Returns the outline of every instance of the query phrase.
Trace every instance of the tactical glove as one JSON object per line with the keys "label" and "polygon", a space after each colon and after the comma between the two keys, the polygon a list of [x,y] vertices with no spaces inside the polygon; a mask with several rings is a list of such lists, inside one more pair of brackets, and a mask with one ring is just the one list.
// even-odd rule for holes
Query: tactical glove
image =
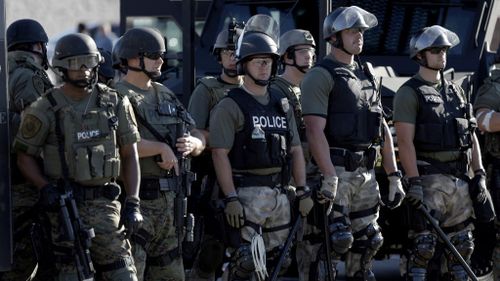
{"label": "tactical glove", "polygon": [[226,204],[224,211],[226,216],[227,221],[229,225],[235,228],[241,228],[244,224],[245,220],[243,207],[240,202],[237,196],[233,196],[233,197],[226,198],[225,202]]}
{"label": "tactical glove", "polygon": [[423,196],[423,191],[422,178],[420,177],[411,177],[413,178],[409,178],[409,188],[405,198],[408,200],[411,205],[415,207],[419,207],[422,204],[424,195]]}
{"label": "tactical glove", "polygon": [[471,198],[473,202],[482,203],[487,199],[487,197],[486,176],[484,172],[483,173],[477,174],[472,178],[469,184],[469,190],[470,198]]}
{"label": "tactical glove", "polygon": [[132,234],[137,232],[141,226],[143,221],[143,217],[141,214],[140,209],[139,198],[127,198],[125,202],[124,206],[120,220],[119,226],[125,225],[125,238],[128,239],[130,238]]}
{"label": "tactical glove", "polygon": [[330,176],[328,177],[324,177],[322,181],[320,189],[317,193],[317,199],[320,204],[323,204],[329,202],[333,202],[334,199],[336,195],[338,183],[338,177],[336,176]]}
{"label": "tactical glove", "polygon": [[40,197],[39,201],[43,209],[48,210],[55,210],[57,209],[57,205],[61,195],[56,186],[50,183],[49,183],[42,187],[40,191]]}
{"label": "tactical glove", "polygon": [[405,192],[404,192],[400,177],[396,176],[390,176],[388,177],[389,183],[389,188],[388,201],[384,203],[388,208],[393,209],[399,206],[404,198],[405,196]]}
{"label": "tactical glove", "polygon": [[299,211],[301,215],[301,216],[306,217],[312,208],[313,208],[314,202],[311,198],[311,192],[308,186],[298,186],[297,189],[297,199],[299,199]]}

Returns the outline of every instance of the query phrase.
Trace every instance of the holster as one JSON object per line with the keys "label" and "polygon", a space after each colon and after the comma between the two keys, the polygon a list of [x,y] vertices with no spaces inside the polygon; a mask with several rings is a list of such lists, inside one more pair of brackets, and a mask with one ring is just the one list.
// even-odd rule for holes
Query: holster
{"label": "holster", "polygon": [[139,196],[141,200],[154,200],[159,198],[162,191],[175,191],[177,187],[177,182],[175,177],[168,177],[164,178],[145,178],[141,179],[141,183],[139,192]]}
{"label": "holster", "polygon": [[347,172],[352,172],[361,167],[365,167],[368,171],[374,168],[376,159],[376,149],[372,148],[362,151],[353,151],[341,148],[330,148],[330,154],[332,162],[335,166],[343,166]]}
{"label": "holster", "polygon": [[72,183],[75,200],[78,201],[94,200],[100,197],[104,197],[112,201],[117,200],[121,192],[121,189],[119,185],[113,182],[108,184],[97,186],[84,186],[77,183]]}

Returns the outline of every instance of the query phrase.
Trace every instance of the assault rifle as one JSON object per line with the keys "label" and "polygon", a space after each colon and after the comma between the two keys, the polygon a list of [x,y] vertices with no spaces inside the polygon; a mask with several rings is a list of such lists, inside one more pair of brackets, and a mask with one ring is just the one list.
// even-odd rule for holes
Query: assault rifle
{"label": "assault rifle", "polygon": [[[176,227],[176,232],[178,239],[178,253],[182,255],[182,246],[184,230],[186,230],[186,239],[189,243],[194,241],[194,214],[187,214],[187,196],[190,196],[191,192],[191,184],[195,179],[195,174],[190,171],[190,159],[184,157],[176,148],[176,155],[178,159],[179,171],[179,177],[177,177],[177,181],[176,196],[174,202],[174,224]],[[185,118],[176,124],[176,136],[180,137],[186,133]],[[186,114],[186,111],[179,111],[179,114]],[[175,144],[176,140],[171,143]]]}
{"label": "assault rifle", "polygon": [[74,247],[72,255],[73,255],[78,276],[79,281],[93,281],[95,270],[90,255],[91,239],[95,237],[94,228],[85,228],[80,217],[73,194],[72,189],[66,187],[64,192],[59,199],[58,205],[61,224],[64,235],[64,240],[67,241],[73,242]]}

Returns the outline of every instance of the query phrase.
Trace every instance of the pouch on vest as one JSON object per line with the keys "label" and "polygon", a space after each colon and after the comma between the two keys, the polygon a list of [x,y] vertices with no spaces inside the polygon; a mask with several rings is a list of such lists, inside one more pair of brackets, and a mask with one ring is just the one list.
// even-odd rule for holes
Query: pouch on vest
{"label": "pouch on vest", "polygon": [[244,154],[248,157],[245,162],[247,163],[249,167],[253,167],[258,163],[269,163],[269,157],[270,153],[268,149],[268,144],[266,138],[261,138],[263,139],[250,139],[246,148],[246,153]]}
{"label": "pouch on vest", "polygon": [[121,163],[119,158],[113,158],[112,155],[106,155],[104,158],[104,177],[109,177],[116,178],[119,176],[120,172],[120,163]]}
{"label": "pouch on vest", "polygon": [[[443,139],[443,125],[438,123],[433,124],[429,123],[424,124],[418,124],[415,134],[415,139],[418,143],[426,145],[441,146]],[[421,148],[420,146],[416,149]]]}
{"label": "pouch on vest", "polygon": [[83,181],[87,181],[92,179],[90,170],[89,161],[89,155],[88,151],[86,147],[77,147],[75,153],[76,153],[75,158],[76,163],[75,164],[75,168],[74,175],[75,181],[79,182]]}
{"label": "pouch on vest", "polygon": [[286,141],[284,136],[277,134],[270,134],[269,139],[269,155],[271,159],[271,163],[274,165],[282,165],[283,163],[283,158],[285,157],[286,153]]}
{"label": "pouch on vest", "polygon": [[349,138],[355,136],[356,132],[356,128],[357,118],[355,114],[351,113],[334,113],[332,117],[332,121],[329,125],[329,131],[333,133],[335,139],[339,139]]}
{"label": "pouch on vest", "polygon": [[90,158],[90,165],[91,173],[92,177],[96,178],[100,178],[103,177],[104,158],[105,148],[104,150],[104,145],[100,145],[94,146],[90,148],[91,153]]}
{"label": "pouch on vest", "polygon": [[459,147],[470,147],[472,143],[470,130],[469,129],[469,122],[467,119],[463,118],[455,118],[456,128],[456,133],[454,134],[458,134],[458,142]]}

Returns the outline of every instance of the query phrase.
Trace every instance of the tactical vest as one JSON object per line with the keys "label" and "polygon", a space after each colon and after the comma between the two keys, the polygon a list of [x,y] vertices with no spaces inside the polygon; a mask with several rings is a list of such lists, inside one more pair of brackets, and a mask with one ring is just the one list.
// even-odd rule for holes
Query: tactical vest
{"label": "tactical vest", "polygon": [[[234,88],[239,87],[239,85],[225,83],[221,81],[217,78],[212,76],[207,76],[200,79],[199,83],[204,85],[208,89],[210,96],[210,101],[208,110],[211,110],[222,98],[226,96],[229,91]],[[207,128],[209,124],[205,124],[206,128]]]}
{"label": "tactical vest", "polygon": [[353,151],[361,151],[379,143],[382,137],[382,123],[383,113],[379,97],[372,84],[361,68],[358,67],[355,71],[351,71],[341,64],[324,58],[317,66],[327,69],[332,76],[334,83],[333,89],[330,93],[328,103],[328,114],[324,131],[330,147],[344,148]]}
{"label": "tactical vest", "polygon": [[[69,104],[60,89],[54,89],[49,91],[46,96],[52,107],[51,109],[59,120],[63,136],[66,160],[69,170],[69,179],[83,185],[100,185],[111,181],[118,177],[120,170],[120,157],[117,142],[116,132],[118,125],[118,120],[115,110],[119,102],[118,94],[106,86],[98,85],[94,91],[97,95],[95,106],[90,104],[84,116],[79,112],[75,112],[71,104]],[[63,175],[59,156],[58,145],[46,143],[43,151],[45,172],[50,178],[61,179]]]}
{"label": "tactical vest", "polygon": [[[244,116],[244,126],[242,130],[236,133],[233,147],[229,153],[229,157],[232,167],[237,170],[244,170],[270,168],[278,167],[281,168],[288,164],[287,159],[290,147],[291,137],[286,111],[284,111],[282,102],[289,103],[283,95],[269,88],[270,101],[267,105],[263,105],[242,89],[238,88],[230,91],[227,97],[234,100],[242,111]],[[258,128],[257,124],[260,125],[261,131]]]}
{"label": "tactical vest", "polygon": [[415,131],[414,144],[417,151],[426,152],[453,151],[465,150],[472,147],[472,138],[473,124],[468,120],[472,116],[470,104],[466,103],[463,96],[461,96],[455,84],[451,83],[446,83],[444,96],[433,87],[418,79],[412,78],[406,82],[403,86],[411,87],[417,94],[419,104],[415,127]]}
{"label": "tactical vest", "polygon": [[301,94],[299,87],[294,87],[287,81],[281,77],[277,77],[271,81],[271,87],[275,87],[275,88],[280,90],[288,99],[293,107],[294,111],[295,118],[301,140],[304,141],[306,140],[305,128],[305,124],[302,115],[302,107],[299,99]]}
{"label": "tactical vest", "polygon": [[[486,151],[494,157],[500,160],[500,132],[489,132],[485,134],[485,147]],[[491,77],[486,78],[483,85],[479,90],[478,97],[480,93],[488,92],[492,91],[497,98],[500,93],[500,69],[492,71]],[[495,108],[491,108],[497,112],[500,112],[500,107]]]}
{"label": "tactical vest", "polygon": [[[167,143],[174,151],[178,136],[176,131],[176,127],[180,121],[190,125],[194,124],[194,122],[181,103],[170,90],[161,84],[153,83],[156,99],[156,103],[145,102],[145,96],[127,87],[126,84],[117,83],[116,89],[120,92],[121,95],[126,95],[129,99],[132,105],[136,117],[138,121],[138,127],[141,137],[149,140],[160,141],[166,140]],[[144,157],[139,159],[142,176],[149,177],[164,177],[171,176],[171,173],[159,167],[157,163],[158,159],[153,156],[151,157]],[[159,140],[151,131],[147,126],[151,126],[154,130],[160,134],[163,140]]]}
{"label": "tactical vest", "polygon": [[[44,69],[40,66],[36,64],[34,60],[29,53],[18,51],[14,52],[16,53],[9,55],[8,61],[9,71],[10,78],[14,77],[16,70],[23,68],[31,70],[33,73],[33,81],[34,87],[37,91],[36,95],[40,96],[53,87],[53,86],[47,74]],[[19,113],[32,102],[35,100],[29,100],[15,99],[11,95],[10,100],[10,111],[14,112]]]}

